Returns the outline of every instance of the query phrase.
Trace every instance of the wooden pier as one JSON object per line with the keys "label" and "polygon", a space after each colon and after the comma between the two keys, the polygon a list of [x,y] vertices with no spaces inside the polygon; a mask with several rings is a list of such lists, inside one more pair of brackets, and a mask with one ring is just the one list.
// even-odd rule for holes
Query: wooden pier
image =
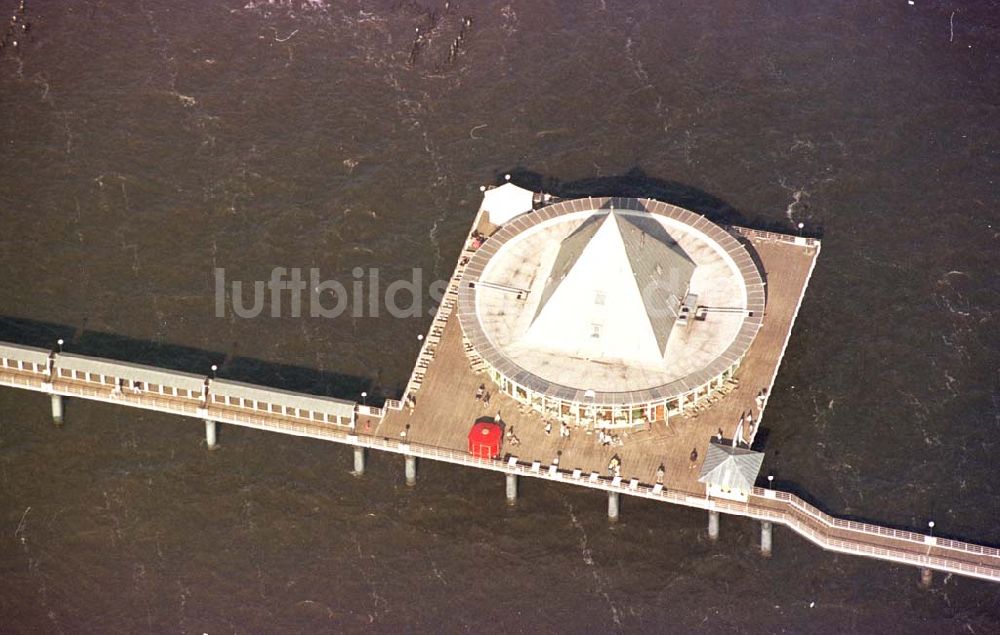
{"label": "wooden pier", "polygon": [[[678,490],[704,495],[704,485],[696,481],[709,439],[721,429],[725,438],[731,440],[742,413],[752,410],[758,422],[763,411],[755,398],[763,387],[770,391],[787,339],[787,335],[818,250],[776,240],[756,239],[754,246],[767,264],[780,259],[783,276],[769,276],[767,319],[736,376],[740,381],[729,384],[721,395],[679,417],[671,417],[667,423],[655,422],[646,430],[621,433],[622,445],[601,445],[593,428],[571,428],[569,437],[560,437],[558,427],[546,435],[542,415],[496,390],[487,375],[473,371],[463,348],[461,329],[457,319],[438,316],[422,355],[426,362],[414,371],[420,376],[415,408],[390,409],[376,422],[366,422],[374,436],[397,438],[405,429],[407,438],[413,442],[460,451],[466,449],[468,428],[477,417],[500,415],[507,428],[512,426],[521,443],[518,447],[504,447],[506,452],[524,462],[550,465],[557,459],[561,467],[605,474],[611,456],[620,456],[623,478],[652,483],[661,464],[665,467],[664,483]],[[493,393],[488,407],[473,397],[480,384]],[[691,450],[696,448],[700,458],[695,464],[690,461]]]}
{"label": "wooden pier", "polygon": [[[768,294],[766,320],[732,383],[709,403],[643,429],[628,432],[621,446],[601,446],[592,430],[574,427],[566,438],[556,429],[547,435],[540,414],[498,392],[467,356],[458,320],[452,317],[465,255],[461,255],[444,301],[426,336],[403,400],[390,400],[381,408],[107,360],[66,355],[41,349],[0,343],[0,385],[51,394],[54,421],[64,421],[63,398],[80,398],[196,418],[205,422],[208,447],[215,446],[217,422],[342,443],[354,447],[354,473],[364,473],[365,451],[373,449],[403,455],[408,484],[416,483],[418,457],[505,473],[507,502],[517,501],[517,478],[521,476],[573,484],[607,492],[610,518],[617,519],[621,494],[704,509],[709,512],[709,534],[718,537],[720,513],[761,520],[761,549],[766,556],[772,552],[772,524],[784,525],[822,548],[920,567],[922,583],[929,584],[931,569],[1000,582],[1000,549],[832,517],[792,494],[755,486],[745,502],[711,497],[696,477],[708,441],[720,428],[728,439],[743,411],[754,410],[758,429],[765,405],[755,399],[763,387],[770,391],[820,246],[815,241],[731,227],[734,234],[748,240],[768,272]],[[513,426],[520,444],[504,448],[502,459],[479,459],[468,454],[466,435],[474,419],[499,413],[507,426]],[[473,396],[481,384],[494,393],[487,408]],[[608,476],[608,459],[615,453],[622,459],[620,475]],[[472,227],[488,235],[493,229],[480,213]],[[67,371],[66,367],[101,369],[95,372]],[[700,459],[691,461],[691,449],[697,449]],[[665,467],[662,478],[656,477],[659,466]]]}

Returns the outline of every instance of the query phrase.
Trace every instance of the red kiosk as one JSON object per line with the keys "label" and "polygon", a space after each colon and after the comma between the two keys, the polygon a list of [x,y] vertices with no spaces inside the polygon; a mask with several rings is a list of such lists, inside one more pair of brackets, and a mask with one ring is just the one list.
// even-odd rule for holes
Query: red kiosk
{"label": "red kiosk", "polygon": [[492,419],[483,417],[475,422],[468,435],[468,445],[469,453],[476,458],[490,459],[499,458],[503,435],[503,428]]}

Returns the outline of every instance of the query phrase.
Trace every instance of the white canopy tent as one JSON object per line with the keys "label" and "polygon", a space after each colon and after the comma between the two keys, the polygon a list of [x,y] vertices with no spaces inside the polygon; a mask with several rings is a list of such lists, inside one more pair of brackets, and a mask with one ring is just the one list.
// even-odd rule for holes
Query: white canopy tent
{"label": "white canopy tent", "polygon": [[505,224],[515,217],[532,210],[534,194],[532,191],[522,188],[510,182],[508,182],[498,187],[486,190],[484,194],[484,200],[482,206],[488,213],[490,222],[497,226]]}

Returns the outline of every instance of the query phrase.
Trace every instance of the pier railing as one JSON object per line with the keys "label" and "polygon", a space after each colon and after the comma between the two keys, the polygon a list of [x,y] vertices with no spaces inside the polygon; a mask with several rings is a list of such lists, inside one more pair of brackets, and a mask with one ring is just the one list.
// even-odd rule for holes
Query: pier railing
{"label": "pier railing", "polygon": [[[383,408],[373,406],[361,405],[360,404],[355,407],[357,413],[364,415],[378,417],[382,417],[383,413]],[[388,400],[387,402],[385,407],[388,407]]]}
{"label": "pier railing", "polygon": [[735,225],[728,228],[732,231],[748,238],[757,238],[763,240],[793,244],[813,247],[821,242],[817,239],[809,237],[796,236],[763,230],[753,229]]}
{"label": "pier railing", "polygon": [[770,490],[758,487],[753,489],[753,496],[784,502],[791,508],[811,518],[817,522],[831,529],[853,532],[905,541],[918,545],[932,546],[1000,559],[1000,549],[991,547],[944,538],[935,537],[920,533],[835,517],[825,513],[791,493],[775,490]]}

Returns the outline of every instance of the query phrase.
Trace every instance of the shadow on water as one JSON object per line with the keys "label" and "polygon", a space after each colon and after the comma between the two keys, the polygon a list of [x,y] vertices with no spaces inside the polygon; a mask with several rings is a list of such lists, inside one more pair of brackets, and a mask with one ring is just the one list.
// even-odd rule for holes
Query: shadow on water
{"label": "shadow on water", "polygon": [[[680,183],[649,176],[642,168],[637,166],[622,175],[590,178],[564,182],[554,177],[549,177],[522,167],[516,167],[496,175],[496,184],[505,182],[504,174],[511,174],[511,182],[537,192],[545,192],[560,198],[599,197],[609,196],[643,198],[650,198],[678,206],[703,215],[715,223],[725,225],[736,225],[749,228],[788,234],[799,230],[789,222],[768,219],[758,214],[751,215],[734,207],[720,198],[694,187]],[[804,237],[822,238],[823,226],[815,226],[801,232]]]}
{"label": "shadow on water", "polygon": [[319,371],[314,369],[262,361],[248,357],[228,356],[224,353],[85,330],[86,324],[76,327],[0,315],[0,341],[39,347],[54,350],[59,339],[66,341],[62,349],[68,352],[151,366],[201,375],[208,375],[213,364],[218,366],[217,377],[317,395],[343,398],[353,400],[362,391],[373,391],[371,378]]}

